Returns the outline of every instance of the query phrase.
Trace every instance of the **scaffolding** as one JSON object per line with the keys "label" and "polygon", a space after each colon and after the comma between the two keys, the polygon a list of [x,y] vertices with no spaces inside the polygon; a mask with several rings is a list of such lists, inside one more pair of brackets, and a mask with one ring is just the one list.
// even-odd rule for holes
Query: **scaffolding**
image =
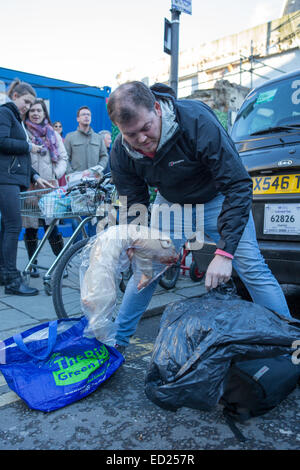
{"label": "scaffolding", "polygon": [[[205,84],[215,83],[218,80],[223,79],[230,80],[230,78],[236,78],[239,74],[239,84],[243,85],[243,77],[245,73],[250,74],[250,88],[253,88],[253,78],[255,76],[268,81],[271,77],[261,73],[260,69],[268,68],[279,73],[286,73],[286,71],[265,62],[269,59],[296,49],[300,49],[300,22],[297,21],[300,19],[300,9],[293,14],[286,15],[279,23],[272,28],[273,21],[268,22],[265,49],[265,54],[259,53],[255,53],[255,48],[253,40],[251,39],[249,55],[245,55],[240,53],[240,57],[234,60],[230,58],[221,65],[213,65],[198,69],[196,72],[183,76],[181,75],[179,79],[179,91],[192,88],[190,84],[184,85],[184,81],[193,80],[192,91],[201,90]],[[202,74],[209,74],[214,75],[210,78],[199,81],[198,77]],[[293,47],[284,47],[288,42]],[[250,68],[245,68],[248,63]]]}

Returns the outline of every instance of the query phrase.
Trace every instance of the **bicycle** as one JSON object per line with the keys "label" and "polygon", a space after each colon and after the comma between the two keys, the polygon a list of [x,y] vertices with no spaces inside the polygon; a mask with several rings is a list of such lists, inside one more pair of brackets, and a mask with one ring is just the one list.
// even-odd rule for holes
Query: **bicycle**
{"label": "bicycle", "polygon": [[[81,231],[83,235],[83,240],[89,240],[84,225],[95,217],[97,208],[102,201],[105,201],[106,193],[114,189],[113,185],[109,184],[110,176],[97,180],[87,180],[67,190],[62,188],[28,191],[20,193],[21,207],[21,215],[28,217],[51,219],[48,228],[33,255],[28,262],[23,271],[23,276],[29,276],[33,267],[37,267],[42,270],[46,271],[43,280],[44,290],[47,295],[52,295],[52,274],[71,245]],[[46,267],[35,264],[39,254],[49,237],[54,227],[60,219],[74,218],[78,220],[79,224],[63,248],[50,267]]]}

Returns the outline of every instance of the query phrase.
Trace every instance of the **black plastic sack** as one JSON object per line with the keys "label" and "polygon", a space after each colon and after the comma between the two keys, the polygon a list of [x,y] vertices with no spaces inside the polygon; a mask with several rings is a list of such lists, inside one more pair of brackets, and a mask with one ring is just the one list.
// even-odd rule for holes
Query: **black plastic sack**
{"label": "black plastic sack", "polygon": [[237,361],[278,356],[293,353],[292,342],[299,339],[300,331],[300,322],[296,320],[290,321],[267,309],[256,304],[242,300],[230,289],[225,286],[211,291],[201,297],[173,303],[165,309],[151,359],[145,382],[145,392],[148,398],[160,407],[175,411],[182,406],[209,411],[217,405],[225,390],[226,376],[233,361]]}
{"label": "black plastic sack", "polygon": [[294,390],[299,380],[300,374],[300,364],[294,364],[290,355],[283,355],[274,357],[262,358],[234,363],[231,365],[226,382],[226,387],[220,402],[224,407],[224,413],[238,422],[242,423],[252,417],[263,415],[274,408]]}

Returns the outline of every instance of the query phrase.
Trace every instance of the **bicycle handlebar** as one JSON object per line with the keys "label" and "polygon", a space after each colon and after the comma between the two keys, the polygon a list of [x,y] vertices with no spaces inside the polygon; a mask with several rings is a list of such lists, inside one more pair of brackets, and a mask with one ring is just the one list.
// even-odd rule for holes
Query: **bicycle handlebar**
{"label": "bicycle handlebar", "polygon": [[111,186],[110,188],[106,188],[103,184],[104,181],[110,179],[110,175],[104,175],[101,179],[97,180],[88,180],[88,179],[80,183],[75,185],[66,191],[66,195],[67,195],[76,190],[80,190],[89,188],[103,191],[106,193],[110,191],[111,191]]}

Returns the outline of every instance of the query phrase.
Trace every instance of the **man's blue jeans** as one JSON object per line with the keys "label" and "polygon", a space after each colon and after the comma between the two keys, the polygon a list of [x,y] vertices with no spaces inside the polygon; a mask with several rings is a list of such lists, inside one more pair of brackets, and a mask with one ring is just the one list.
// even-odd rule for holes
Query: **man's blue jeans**
{"label": "man's blue jeans", "polygon": [[[253,218],[251,213],[249,219],[234,255],[233,266],[236,271],[248,290],[252,298],[253,302],[268,308],[287,318],[291,318],[285,297],[280,286],[262,257],[258,246]],[[154,282],[140,292],[137,289],[136,285],[132,276],[128,283],[116,320],[116,332],[115,339],[117,344],[124,345],[128,345],[131,336],[135,333],[139,320],[147,308],[157,285],[158,281]],[[220,212],[224,198],[223,194],[204,204],[204,233],[209,236],[216,244],[220,237],[217,228],[217,219]],[[154,204],[170,204],[159,193]],[[177,249],[178,243],[178,239],[174,239],[174,243]],[[179,244],[182,246],[186,240],[182,239]],[[174,234],[171,228],[171,237],[173,240]]]}

